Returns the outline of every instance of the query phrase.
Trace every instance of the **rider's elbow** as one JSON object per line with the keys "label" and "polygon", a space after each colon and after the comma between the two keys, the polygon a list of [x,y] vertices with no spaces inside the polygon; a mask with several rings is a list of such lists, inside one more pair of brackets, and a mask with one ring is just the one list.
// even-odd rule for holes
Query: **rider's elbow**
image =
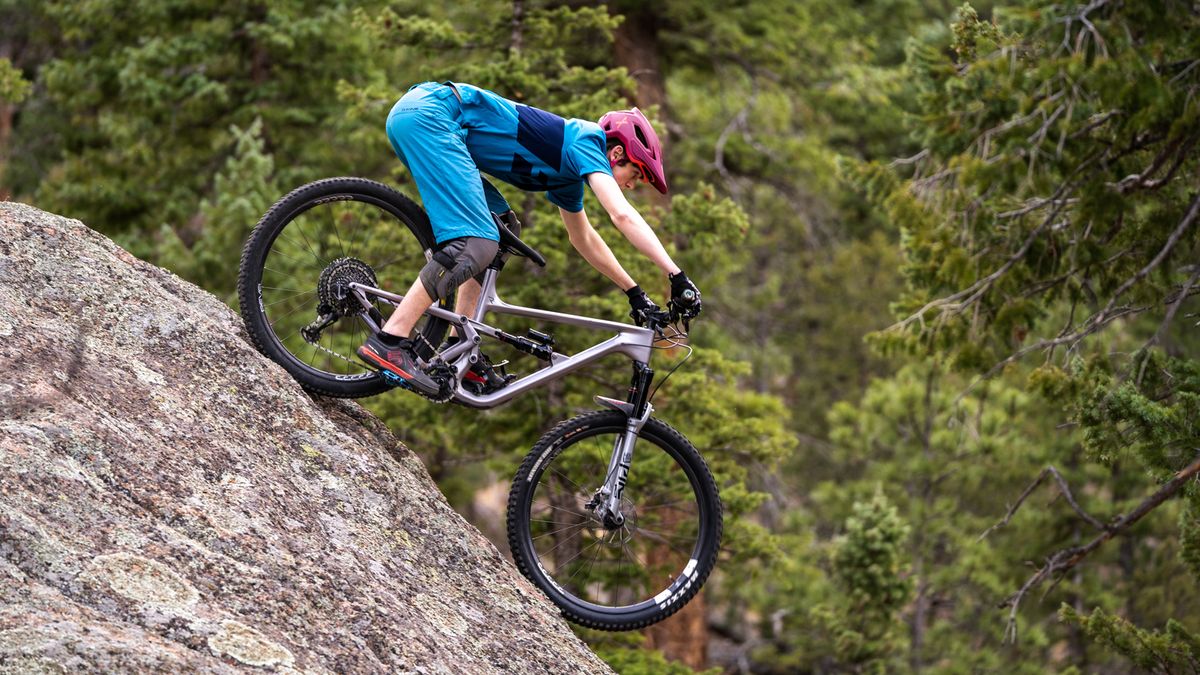
{"label": "rider's elbow", "polygon": [[625,231],[629,228],[633,227],[636,223],[636,216],[634,212],[630,210],[622,210],[610,215],[614,225],[621,231]]}

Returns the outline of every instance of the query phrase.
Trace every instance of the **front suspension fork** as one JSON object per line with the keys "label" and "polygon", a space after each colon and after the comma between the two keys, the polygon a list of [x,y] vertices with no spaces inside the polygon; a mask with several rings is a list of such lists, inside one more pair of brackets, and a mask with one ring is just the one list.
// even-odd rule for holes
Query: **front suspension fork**
{"label": "front suspension fork", "polygon": [[623,403],[615,400],[597,396],[597,401],[606,406],[620,411],[627,416],[626,431],[616,439],[610,459],[605,482],[598,492],[596,513],[608,528],[620,527],[626,519],[619,508],[631,466],[634,447],[641,430],[654,410],[648,399],[649,389],[654,372],[646,363],[634,362],[632,379],[627,400]]}

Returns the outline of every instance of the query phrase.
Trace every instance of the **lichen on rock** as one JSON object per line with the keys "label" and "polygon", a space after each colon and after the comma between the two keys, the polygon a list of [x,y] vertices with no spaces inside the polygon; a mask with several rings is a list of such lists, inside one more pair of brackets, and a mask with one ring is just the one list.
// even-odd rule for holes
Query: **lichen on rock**
{"label": "lichen on rock", "polygon": [[0,202],[0,672],[341,672],[596,673],[608,670],[501,554],[446,503],[417,457],[356,402],[309,397],[285,372],[250,346],[238,315],[210,294],[162,269],[140,261],[83,224],[18,204]]}

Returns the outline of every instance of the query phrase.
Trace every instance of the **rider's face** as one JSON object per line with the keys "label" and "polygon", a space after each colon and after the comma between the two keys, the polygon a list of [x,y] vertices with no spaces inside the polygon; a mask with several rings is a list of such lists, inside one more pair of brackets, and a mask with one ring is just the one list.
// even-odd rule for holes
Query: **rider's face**
{"label": "rider's face", "polygon": [[643,179],[641,170],[633,162],[626,162],[623,164],[619,164],[613,168],[614,177],[619,186],[624,190],[631,190]]}
{"label": "rider's face", "polygon": [[613,166],[613,176],[622,190],[631,190],[644,179],[643,173],[639,167],[625,157],[623,147],[617,145],[608,151],[609,159],[618,163]]}

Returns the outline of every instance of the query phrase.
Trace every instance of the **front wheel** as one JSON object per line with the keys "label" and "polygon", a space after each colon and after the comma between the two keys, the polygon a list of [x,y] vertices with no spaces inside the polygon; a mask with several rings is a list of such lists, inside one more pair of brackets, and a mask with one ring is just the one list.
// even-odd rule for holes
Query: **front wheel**
{"label": "front wheel", "polygon": [[595,411],[561,423],[540,439],[518,470],[509,495],[507,521],[509,543],[517,567],[559,607],[566,618],[586,627],[608,630],[633,630],[661,621],[682,608],[698,591],[715,565],[722,532],[722,509],[714,479],[696,449],[679,432],[657,419],[649,419],[642,429],[633,452],[632,464],[621,500],[622,523],[618,525],[598,518],[589,506],[604,481],[614,444],[626,432],[626,417],[617,411]]}

